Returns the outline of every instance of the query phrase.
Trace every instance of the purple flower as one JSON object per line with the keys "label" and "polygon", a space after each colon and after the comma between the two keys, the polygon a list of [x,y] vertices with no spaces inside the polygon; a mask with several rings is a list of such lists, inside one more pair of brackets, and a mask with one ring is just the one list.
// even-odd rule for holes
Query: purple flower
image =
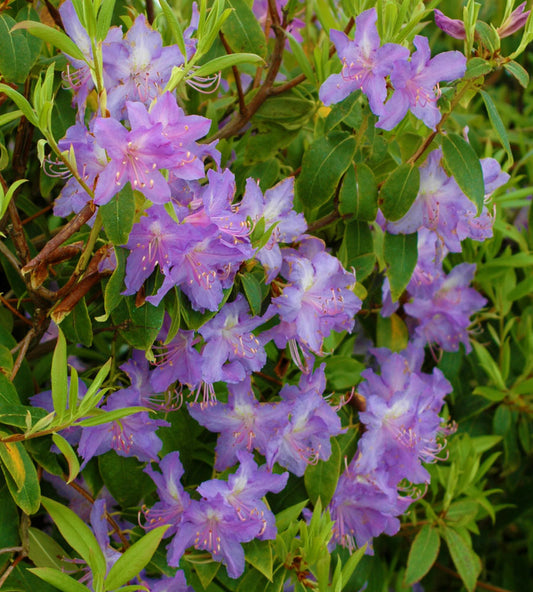
{"label": "purple flower", "polygon": [[99,145],[106,150],[110,160],[100,175],[96,186],[94,202],[98,205],[105,204],[129,182],[134,190],[138,190],[144,194],[147,199],[158,204],[164,204],[170,200],[170,190],[167,182],[159,170],[171,166],[173,162],[173,150],[170,142],[162,135],[162,125],[159,123],[150,127],[138,126],[134,114],[135,109],[129,109],[130,121],[132,128],[130,132],[117,121],[111,118],[97,118],[94,125],[94,134]]}
{"label": "purple flower", "polygon": [[342,433],[340,418],[325,400],[322,395],[325,385],[324,363],[313,374],[303,375],[298,386],[284,386],[280,392],[283,401],[276,408],[281,417],[285,416],[285,422],[278,421],[282,425],[267,442],[266,458],[269,468],[276,462],[298,476],[302,476],[309,464],[315,464],[320,460],[328,460],[331,453],[331,445],[330,438]]}
{"label": "purple flower", "polygon": [[319,92],[320,99],[327,105],[340,102],[355,90],[360,89],[368,97],[370,108],[374,114],[379,115],[383,112],[383,104],[387,96],[386,77],[391,73],[394,63],[400,60],[407,60],[409,53],[407,49],[397,44],[389,43],[380,48],[381,42],[376,28],[377,12],[374,7],[361,13],[356,19],[356,28],[354,41],[350,40],[344,32],[332,30],[330,34],[331,40],[335,45],[342,64],[342,70],[340,74],[333,74],[324,83]]}
{"label": "purple flower", "polygon": [[205,174],[203,159],[207,156],[212,156],[218,164],[220,160],[220,154],[214,150],[215,143],[207,145],[199,144],[195,141],[206,135],[212,122],[204,117],[193,115],[186,115],[178,105],[176,99],[170,92],[166,92],[155,101],[148,111],[143,103],[128,103],[128,115],[130,119],[134,118],[137,127],[151,128],[161,123],[162,129],[162,136],[172,145],[172,160],[168,163],[169,177],[169,182],[178,179],[194,180],[203,178]]}
{"label": "purple flower", "polygon": [[517,31],[525,25],[527,21],[531,11],[524,11],[527,2],[523,2],[516,8],[506,20],[496,30],[501,38],[504,38],[512,34]]}
{"label": "purple flower", "polygon": [[486,301],[477,291],[469,286],[475,272],[475,264],[462,263],[454,268],[447,277],[444,273],[429,286],[413,291],[411,300],[404,305],[405,312],[419,321],[415,331],[415,337],[418,344],[423,347],[427,343],[435,343],[446,351],[457,351],[461,342],[468,353],[471,349],[468,336],[468,329],[471,315],[485,305]]}
{"label": "purple flower", "polygon": [[308,228],[303,214],[293,211],[294,185],[294,177],[289,177],[265,192],[264,197],[256,181],[247,178],[245,193],[239,211],[243,216],[250,217],[254,225],[262,218],[265,223],[265,233],[275,226],[266,245],[256,252],[255,257],[263,266],[266,272],[266,284],[271,283],[282,267],[282,255],[278,243],[290,243],[296,241]]}
{"label": "purple flower", "polygon": [[164,576],[157,580],[150,578],[142,578],[141,584],[146,585],[151,592],[194,592],[193,588],[187,585],[184,572],[179,569],[173,577],[168,576]]}
{"label": "purple flower", "polygon": [[[166,421],[153,419],[145,412],[139,412],[105,424],[89,427],[84,427],[78,449],[79,454],[84,460],[80,468],[84,468],[87,463],[93,456],[97,456],[113,449],[121,456],[135,456],[141,461],[148,461],[158,459],[158,453],[162,446],[162,442],[156,434],[157,427],[170,425]],[[140,404],[140,393],[132,387],[117,391],[109,396],[103,410],[110,411]]]}
{"label": "purple flower", "polygon": [[144,282],[153,272],[158,265],[163,275],[168,276],[174,260],[180,253],[177,236],[181,229],[179,224],[167,213],[163,207],[153,206],[145,212],[146,216],[141,217],[140,221],[133,226],[126,246],[130,251],[126,264],[125,286],[126,285],[125,295],[135,294],[141,287]]}
{"label": "purple flower", "polygon": [[226,503],[222,495],[218,494],[214,498],[197,501],[193,499],[183,515],[182,523],[178,532],[168,547],[168,563],[173,566],[177,566],[184,552],[189,546],[210,552],[215,561],[220,561],[226,565],[229,577],[237,578],[243,573],[245,565],[244,551],[240,543],[251,541],[257,534],[257,524],[253,521],[241,521],[233,507]]}
{"label": "purple flower", "polygon": [[444,377],[441,371],[435,368],[432,375],[420,373],[421,360],[413,358],[412,350],[422,350],[419,346],[411,344],[408,351],[399,353],[382,350],[377,353],[382,373],[379,377],[371,368],[361,373],[365,380],[358,386],[358,392],[366,399],[366,410],[360,413],[360,418],[366,429],[359,442],[358,448],[360,452],[359,468],[367,474],[383,469],[391,486],[395,487],[404,479],[414,483],[429,483],[429,475],[420,462],[433,462],[443,447],[437,443],[437,436],[441,429],[442,421],[438,414],[443,404],[444,397],[452,391],[451,385]]}
{"label": "purple flower", "polygon": [[327,253],[323,241],[309,237],[300,243],[299,249],[283,249],[284,262],[281,275],[289,281],[280,296],[273,298],[269,310],[270,314],[278,314],[281,320],[279,325],[264,333],[265,337],[272,338],[278,347],[284,347],[289,340],[295,340],[306,349],[321,356],[324,338],[328,336],[332,330],[341,331],[351,331],[354,325],[354,316],[361,306],[361,302],[352,291],[355,280],[355,276],[345,271],[337,258]]}
{"label": "purple flower", "polygon": [[[385,223],[386,230],[393,234],[408,234],[425,228],[434,232],[446,248],[453,252],[461,252],[461,241],[467,238],[482,240],[492,236],[493,219],[485,205],[479,217],[474,203],[461,191],[454,178],[447,175],[441,164],[442,152],[440,148],[431,152],[426,161],[420,168],[420,185],[419,192],[409,211],[398,221]],[[501,171],[499,163],[493,159],[482,159],[481,163],[487,200],[493,191],[507,182],[509,176]]]}
{"label": "purple flower", "polygon": [[112,50],[119,49],[126,54],[122,59],[114,62],[112,76],[116,80],[115,84],[108,86],[108,108],[114,118],[122,118],[124,107],[128,101],[140,101],[147,106],[161,94],[170,77],[173,67],[182,65],[185,61],[177,45],[163,47],[161,35],[147,24],[145,16],[141,14],[136,18],[125,39],[112,46]]}
{"label": "purple flower", "polygon": [[263,347],[252,331],[264,322],[263,317],[252,317],[249,313],[249,307],[243,295],[239,294],[235,301],[225,304],[219,312],[198,330],[206,342],[202,352],[203,363],[202,368],[202,376],[205,381],[211,383],[223,380],[230,383],[242,382],[247,374],[260,370],[266,362],[266,354]]}
{"label": "purple flower", "polygon": [[[391,536],[396,534],[400,528],[400,522],[397,517],[404,513],[413,501],[410,497],[400,496],[395,488],[389,486],[383,479],[383,471],[368,475],[360,470],[356,457],[347,470],[341,475],[329,507],[331,517],[334,522],[332,542],[341,544],[352,551],[356,545],[360,547],[367,543],[371,543],[372,539],[383,533]],[[370,546],[366,553],[373,553]]]}
{"label": "purple flower", "polygon": [[152,479],[156,485],[159,499],[152,507],[144,511],[147,521],[144,527],[149,530],[168,523],[171,527],[166,531],[165,536],[170,536],[178,531],[183,514],[190,503],[190,497],[181,484],[180,480],[184,472],[179,456],[179,452],[175,451],[166,455],[159,463],[161,473],[154,471],[149,464],[144,470]]}
{"label": "purple flower", "polygon": [[221,495],[227,504],[232,507],[241,521],[255,522],[257,526],[256,538],[261,540],[274,539],[277,533],[274,516],[261,499],[269,492],[279,493],[285,486],[288,478],[288,473],[278,474],[273,474],[265,465],[258,467],[254,460],[252,455],[244,451],[239,451],[237,454],[240,464],[236,472],[230,475],[227,482],[215,479],[204,482],[198,487],[198,491],[205,499],[214,499],[217,495]]}
{"label": "purple flower", "polygon": [[193,388],[201,382],[201,372],[202,358],[200,354],[194,347],[195,343],[199,340],[194,338],[194,331],[188,331],[180,329],[171,341],[161,348],[162,351],[156,354],[157,362],[157,367],[152,373],[150,378],[152,387],[159,392],[166,390],[170,385],[177,381],[190,387]]}
{"label": "purple flower", "polygon": [[405,116],[409,109],[419,119],[423,121],[429,128],[434,129],[442,117],[436,104],[437,100],[436,87],[439,82],[445,80],[454,80],[463,76],[466,70],[466,57],[458,51],[445,52],[430,59],[430,50],[427,38],[417,35],[414,39],[414,44],[417,50],[412,56],[410,62],[404,61],[396,61],[390,79],[395,91],[385,104],[376,127],[389,130],[395,127]]}
{"label": "purple flower", "polygon": [[434,9],[434,15],[435,23],[439,28],[452,37],[459,39],[466,39],[466,34],[465,27],[463,21],[456,19],[452,19],[448,17],[438,9]]}
{"label": "purple flower", "polygon": [[189,413],[201,425],[213,432],[219,433],[216,449],[215,469],[221,471],[233,466],[237,460],[238,451],[246,451],[251,452],[254,448],[265,454],[268,441],[274,434],[276,429],[280,428],[287,421],[286,416],[279,412],[279,404],[265,403],[259,403],[255,397],[252,390],[250,377],[248,375],[243,382],[236,384],[228,384],[228,403],[216,402],[210,405],[205,405],[196,403],[189,405]]}

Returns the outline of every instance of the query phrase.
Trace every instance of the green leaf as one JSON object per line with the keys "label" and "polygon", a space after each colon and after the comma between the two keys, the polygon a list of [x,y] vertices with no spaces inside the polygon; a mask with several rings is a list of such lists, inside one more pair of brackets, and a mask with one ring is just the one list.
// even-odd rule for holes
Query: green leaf
{"label": "green leaf", "polygon": [[58,328],[58,336],[52,359],[51,372],[51,382],[53,407],[60,422],[64,417],[66,412],[68,399],[67,350],[66,341],[62,330]]}
{"label": "green leaf", "polygon": [[367,367],[355,358],[348,356],[333,355],[325,358],[326,364],[325,372],[328,383],[334,391],[340,391],[349,390],[361,380],[360,373]]}
{"label": "green leaf", "polygon": [[151,530],[127,549],[111,568],[105,580],[104,585],[106,590],[113,590],[125,584],[139,573],[150,561],[166,531],[170,525],[164,525]]}
{"label": "green leaf", "polygon": [[349,95],[345,99],[338,103],[333,105],[326,119],[325,126],[326,132],[330,132],[336,126],[343,122],[347,124],[353,129],[358,129],[362,122],[363,115],[362,112],[362,103],[361,99],[362,95],[361,91],[357,90]]}
{"label": "green leaf", "polygon": [[48,26],[40,22],[29,20],[17,23],[11,30],[26,30],[33,35],[53,45],[68,55],[79,60],[86,61],[85,56],[76,44],[63,32]]}
{"label": "green leaf", "polygon": [[479,558],[455,528],[442,527],[441,532],[446,543],[455,566],[468,592],[472,592],[475,590],[478,576],[481,572],[482,566]]}
{"label": "green leaf", "polygon": [[319,207],[328,201],[334,193],[342,176],[352,161],[356,147],[356,139],[346,132],[333,132],[327,136],[320,138],[312,143],[309,149],[304,155],[302,163],[302,169],[296,184],[297,194],[305,209],[309,210]]}
{"label": "green leaf", "polygon": [[326,461],[320,461],[315,465],[308,466],[304,475],[305,486],[311,500],[315,505],[319,497],[324,507],[328,505],[335,491],[340,473],[341,467],[341,454],[339,445],[335,439],[331,439],[331,457]]}
{"label": "green leaf", "polygon": [[94,410],[95,415],[76,422],[75,426],[92,427],[119,420],[120,419],[134,414],[140,412],[147,412],[151,410],[147,408],[139,406],[133,406],[113,410],[111,411],[105,411],[98,409]]}
{"label": "green leaf", "polygon": [[60,323],[60,327],[70,342],[78,344],[79,343],[87,347],[91,347],[93,340],[92,324],[85,298],[82,298],[71,311]]}
{"label": "green leaf", "polygon": [[376,219],[378,208],[378,200],[377,202],[378,190],[376,180],[372,171],[365,163],[360,163],[352,167],[349,167],[344,178],[339,197],[339,212],[344,215],[353,215],[357,220],[370,222]]}
{"label": "green leaf", "polygon": [[239,276],[241,280],[245,295],[250,307],[251,312],[255,316],[259,316],[261,311],[262,299],[262,294],[261,285],[254,275],[247,273]]}
{"label": "green leaf", "polygon": [[226,6],[233,9],[231,13],[222,26],[222,31],[229,45],[234,52],[238,53],[242,52],[259,54],[261,57],[265,57],[267,48],[264,34],[252,10],[244,0],[226,0]]}
{"label": "green leaf", "polygon": [[476,341],[471,341],[480,363],[487,375],[499,389],[506,390],[506,385],[501,374],[500,368],[487,349]]}
{"label": "green leaf", "polygon": [[90,592],[90,589],[70,576],[56,569],[48,567],[38,567],[36,568],[32,568],[28,570],[46,582],[54,586],[62,592]]}
{"label": "green leaf", "polygon": [[519,63],[514,61],[509,61],[511,62],[504,63],[504,67],[519,83],[522,87],[527,88],[529,85],[529,75],[527,71]]}
{"label": "green leaf", "polygon": [[371,231],[367,222],[351,221],[346,224],[345,228],[343,241],[339,250],[339,258],[346,269],[354,268],[356,272],[356,277],[359,282],[368,276],[372,271],[374,267],[376,258],[373,247],[373,240]]}
{"label": "green leaf", "polygon": [[111,25],[115,4],[115,0],[107,0],[101,3],[97,18],[97,23],[96,32],[98,41],[103,41],[107,35],[109,31]]}
{"label": "green leaf", "polygon": [[89,527],[70,509],[54,500],[44,497],[42,497],[42,504],[50,515],[62,535],[68,544],[79,553],[84,560],[91,568],[94,577],[103,577],[106,572],[106,561],[102,551],[94,535]]}
{"label": "green leaf", "polygon": [[417,233],[405,235],[393,235],[386,232],[384,240],[384,257],[387,264],[387,275],[389,279],[391,295],[393,302],[397,301],[405,289],[411,278],[416,264],[418,254],[417,245]]}
{"label": "green leaf", "polygon": [[420,174],[417,166],[406,164],[402,164],[388,177],[381,190],[380,195],[381,204],[380,205],[383,214],[387,220],[394,221],[401,219],[409,210],[415,199],[418,193],[420,184]]}
{"label": "green leaf", "polygon": [[288,38],[291,50],[299,65],[306,77],[312,84],[316,85],[318,82],[316,76],[307,56],[303,50],[300,42],[296,40],[292,34],[286,29],[285,34]]}
{"label": "green leaf", "polygon": [[384,347],[394,352],[400,352],[406,348],[409,340],[409,332],[405,323],[401,317],[395,313],[388,317],[378,316],[377,320],[376,335],[377,347]]}
{"label": "green leaf", "polygon": [[124,289],[124,284],[126,257],[126,250],[124,249],[115,247],[116,267],[106,284],[104,292],[104,306],[106,314],[96,318],[97,321],[101,322],[105,322],[110,314],[111,314],[123,299],[121,294]]}
{"label": "green leaf", "polygon": [[179,48],[182,55],[185,56],[187,52],[184,40],[182,28],[176,16],[170,7],[166,0],[160,0],[160,4],[165,17],[165,21],[169,28],[172,35],[172,38]]}
{"label": "green leaf", "polygon": [[496,106],[490,95],[485,90],[480,90],[480,93],[484,102],[488,115],[492,125],[498,136],[506,152],[509,159],[509,165],[512,165],[513,161],[513,155],[510,144],[506,128],[503,122]]}
{"label": "green leaf", "polygon": [[38,127],[39,122],[37,117],[33,109],[30,104],[25,97],[9,86],[5,84],[0,83],[0,91],[7,95],[17,106],[23,113],[24,115],[33,126]]}
{"label": "green leaf", "polygon": [[272,543],[269,541],[260,541],[255,539],[250,542],[243,545],[245,553],[245,557],[246,561],[262,574],[270,581],[272,581],[273,571],[273,556]]}
{"label": "green leaf", "polygon": [[217,57],[204,64],[193,72],[193,77],[203,76],[207,76],[215,72],[218,72],[231,67],[246,63],[252,64],[260,62],[264,63],[263,58],[253,53],[234,53]]}
{"label": "green leaf", "polygon": [[20,31],[11,31],[17,22],[9,16],[0,13],[0,72],[7,81],[21,83],[25,81],[30,71],[33,62],[28,43],[24,34]]}
{"label": "green leaf", "polygon": [[71,482],[76,478],[79,473],[80,469],[80,464],[77,456],[69,442],[62,436],[55,432],[52,436],[53,441],[66,458],[69,468],[69,477],[67,481],[67,484]]}
{"label": "green leaf", "polygon": [[102,220],[105,231],[110,241],[117,246],[126,244],[133,225],[135,214],[135,196],[129,182],[108,203],[100,207],[99,210],[102,216]]}
{"label": "green leaf", "polygon": [[147,303],[139,307],[135,307],[135,297],[123,297],[117,306],[113,311],[112,316],[114,323],[120,326],[119,332],[125,339],[131,345],[136,348],[146,350],[150,348],[159,333],[163,322],[165,311],[163,302],[157,307]]}
{"label": "green leaf", "polygon": [[[34,514],[39,509],[40,503],[40,492],[39,479],[34,464],[23,445],[19,442],[0,442],[0,456],[2,468],[7,485],[15,503],[27,514]],[[0,432],[1,438],[10,435],[4,432]]]}
{"label": "green leaf", "polygon": [[364,556],[367,548],[366,542],[364,545],[351,554],[348,560],[342,568],[341,571],[341,576],[342,582],[345,586],[351,577],[356,568]]}
{"label": "green leaf", "polygon": [[18,396],[17,392],[11,381],[4,374],[0,372],[0,404],[12,405],[21,406],[20,400]]}
{"label": "green leaf", "polygon": [[[296,90],[290,90],[280,94],[268,97],[261,105],[255,113],[253,120],[255,124],[269,125],[273,124],[279,129],[280,127],[287,136],[287,130],[296,133],[304,126],[315,111],[315,103],[304,97]],[[289,134],[288,139],[292,138]]]}
{"label": "green leaf", "polygon": [[98,465],[101,476],[107,488],[113,497],[124,508],[130,508],[139,504],[139,502],[155,489],[155,485],[151,478],[143,471],[143,464],[139,463],[136,458],[118,456],[113,450],[98,457]]}
{"label": "green leaf", "polygon": [[279,533],[288,528],[290,524],[296,521],[300,515],[302,511],[306,506],[309,500],[305,500],[287,508],[276,514],[276,525]]}
{"label": "green leaf", "polygon": [[484,187],[483,175],[479,158],[472,147],[459,135],[451,133],[442,137],[442,145],[444,160],[449,170],[462,190],[477,206],[478,214],[481,212],[484,202],[484,196],[485,192]]}
{"label": "green leaf", "polygon": [[204,590],[207,590],[209,586],[215,577],[221,566],[221,562],[209,562],[203,563],[195,563],[195,571]]}
{"label": "green leaf", "polygon": [[68,557],[67,552],[51,537],[37,528],[28,527],[29,551],[28,556],[37,567],[45,567],[54,568],[60,570],[65,570],[73,564],[63,560]]}
{"label": "green leaf", "polygon": [[470,79],[478,78],[492,71],[492,67],[489,62],[479,57],[475,57],[467,61],[467,67],[466,72],[464,78],[465,80]]}
{"label": "green leaf", "polygon": [[420,581],[430,570],[437,558],[440,547],[440,537],[436,528],[429,524],[425,524],[415,537],[410,550],[407,562],[407,568],[404,577],[405,586],[410,586],[416,582]]}

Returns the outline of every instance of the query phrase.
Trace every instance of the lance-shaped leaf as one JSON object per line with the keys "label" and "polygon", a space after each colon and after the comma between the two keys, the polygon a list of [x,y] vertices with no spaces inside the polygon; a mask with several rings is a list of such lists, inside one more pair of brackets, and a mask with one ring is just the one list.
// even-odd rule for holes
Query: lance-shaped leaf
{"label": "lance-shaped leaf", "polygon": [[415,166],[407,164],[401,164],[388,178],[382,188],[380,193],[381,203],[381,209],[386,219],[391,221],[395,221],[401,218],[407,213],[415,199],[419,191],[420,179],[419,169]]}
{"label": "lance-shaped leaf", "polygon": [[447,545],[456,568],[468,592],[473,592],[476,587],[477,579],[481,571],[482,567],[480,559],[457,530],[447,527],[442,527],[442,534]]}
{"label": "lance-shaped leaf", "polygon": [[397,301],[405,289],[410,280],[416,264],[418,252],[417,247],[417,233],[406,235],[394,235],[386,233],[384,243],[384,255],[387,266],[387,274],[390,283],[391,295],[393,301]]}
{"label": "lance-shaped leaf", "polygon": [[266,53],[266,42],[264,33],[252,10],[245,0],[226,0],[226,6],[233,9],[232,11],[222,26],[222,31],[229,45],[234,52],[257,52],[261,57],[265,57]]}
{"label": "lance-shaped leaf", "polygon": [[313,143],[303,157],[301,173],[296,184],[297,195],[306,209],[314,209],[327,202],[334,193],[342,176],[352,161],[356,146],[356,139],[348,133],[340,132],[334,132],[327,136],[320,138]]}
{"label": "lance-shaped leaf", "polygon": [[53,45],[71,57],[81,60],[86,61],[85,56],[76,44],[63,32],[48,26],[42,23],[30,20],[26,20],[18,23],[12,28],[12,31],[22,29],[27,30],[33,35]]}
{"label": "lance-shaped leaf", "polygon": [[478,215],[481,211],[484,203],[484,183],[482,170],[479,158],[472,147],[462,138],[456,134],[449,134],[442,137],[442,147],[444,159],[447,167],[461,189],[474,203],[477,207]]}
{"label": "lance-shaped leaf", "polygon": [[67,359],[67,347],[65,338],[61,329],[58,329],[58,336],[52,359],[51,373],[52,398],[54,409],[60,422],[65,415],[67,406],[68,394]]}
{"label": "lance-shaped leaf", "polygon": [[123,585],[137,575],[150,561],[166,531],[170,525],[164,525],[151,530],[127,549],[111,568],[105,580],[104,585],[106,590],[113,590]]}
{"label": "lance-shaped leaf", "polygon": [[62,592],[90,592],[90,589],[70,576],[56,569],[48,567],[39,567],[30,569],[28,570],[46,582],[54,586]]}
{"label": "lance-shaped leaf", "polygon": [[106,572],[106,560],[98,542],[90,528],[70,509],[56,501],[45,497],[42,497],[42,504],[52,518],[54,522],[64,538],[70,546],[78,552],[83,559],[90,567],[94,574],[103,576]]}
{"label": "lance-shaped leaf", "polygon": [[429,571],[437,558],[440,546],[440,537],[436,528],[429,524],[424,525],[415,538],[411,547],[407,563],[407,567],[404,578],[405,584],[409,586],[422,579]]}
{"label": "lance-shaped leaf", "polygon": [[28,77],[32,63],[32,58],[26,37],[21,31],[14,31],[13,28],[16,22],[13,18],[7,15],[0,14],[0,72],[6,81],[21,83]]}
{"label": "lance-shaped leaf", "polygon": [[252,63],[264,62],[264,60],[259,56],[253,53],[234,53],[228,55],[217,57],[204,64],[192,73],[191,77],[206,76],[230,67],[245,63]]}

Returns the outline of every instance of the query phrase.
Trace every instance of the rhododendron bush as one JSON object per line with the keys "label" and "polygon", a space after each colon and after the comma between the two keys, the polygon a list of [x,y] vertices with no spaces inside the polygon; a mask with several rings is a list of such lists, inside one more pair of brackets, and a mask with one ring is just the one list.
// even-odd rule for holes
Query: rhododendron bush
{"label": "rhododendron bush", "polygon": [[531,578],[531,490],[533,346],[531,194],[531,104],[526,48],[533,39],[533,23],[527,3],[396,0],[201,0],[197,2],[120,0],[10,1],[0,2],[0,259],[3,280],[0,298],[0,584],[1,590],[201,592],[282,591],[518,589]]}

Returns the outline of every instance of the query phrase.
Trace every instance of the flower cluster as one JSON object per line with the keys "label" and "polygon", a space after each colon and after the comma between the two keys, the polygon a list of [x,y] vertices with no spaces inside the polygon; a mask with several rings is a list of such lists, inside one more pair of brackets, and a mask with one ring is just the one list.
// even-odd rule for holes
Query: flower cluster
{"label": "flower cluster", "polygon": [[[125,36],[114,26],[100,46],[104,89],[97,89],[98,114],[88,111],[89,97],[95,89],[91,68],[94,48],[69,0],[60,9],[67,33],[80,47],[88,63],[70,58],[69,81],[78,115],[58,147],[73,156],[78,174],[67,181],[53,208],[57,216],[80,212],[89,201],[99,208],[118,201],[123,193],[132,191],[136,209],[129,234],[112,245],[123,262],[120,291],[129,305],[161,313],[147,352],[135,350],[120,367],[123,384],[99,403],[98,411],[117,415],[125,407],[142,407],[137,412],[100,425],[87,425],[68,437],[86,466],[93,458],[113,450],[120,456],[137,458],[155,485],[157,501],[143,506],[145,530],[168,524],[167,564],[177,568],[188,548],[206,551],[225,565],[230,578],[240,578],[245,568],[244,542],[276,539],[275,517],[263,497],[284,490],[290,474],[302,478],[309,466],[332,457],[332,439],[346,432],[327,391],[328,365],[321,362],[337,337],[352,333],[362,306],[354,271],[347,271],[323,240],[313,235],[294,195],[294,177],[288,177],[263,191],[255,178],[242,179],[243,192],[214,141],[206,144],[212,123],[207,117],[186,114],[175,92],[165,91],[174,66],[182,66],[194,53],[198,12],[184,33],[187,57],[175,46],[163,47],[161,36],[139,15]],[[440,371],[422,372],[425,345],[451,351],[470,348],[468,328],[472,314],[486,302],[471,286],[476,265],[463,263],[445,273],[444,258],[449,252],[460,253],[464,239],[484,240],[492,234],[493,216],[486,205],[478,216],[475,206],[442,166],[442,151],[437,147],[420,167],[420,190],[410,209],[399,221],[387,221],[379,211],[376,224],[390,234],[418,234],[418,261],[402,304],[411,338],[405,351],[371,350],[380,370],[364,369],[358,395],[365,404],[358,417],[362,430],[354,457],[347,461],[328,509],[334,522],[331,545],[362,546],[383,532],[391,535],[399,531],[399,518],[416,498],[414,485],[430,483],[425,464],[438,460],[448,429],[438,416],[451,386]],[[378,119],[376,127],[389,132],[410,112],[434,131],[441,120],[438,82],[455,80],[465,74],[466,58],[456,50],[431,57],[427,38],[414,36],[415,52],[393,42],[382,45],[377,30],[377,12],[374,7],[357,16],[354,41],[341,31],[330,32],[343,68],[325,81],[318,94],[326,106],[340,101],[360,89]],[[172,413],[185,396],[190,397],[182,413],[216,436],[213,479],[187,484],[179,451],[167,452],[162,435],[172,424],[162,412]],[[99,500],[94,506],[93,528],[110,564],[118,559],[102,519],[106,509]],[[481,160],[487,200],[508,178],[494,158]],[[139,581],[154,590],[189,590],[182,571],[155,581],[141,574]],[[387,279],[384,284],[382,316],[392,315],[401,305],[392,301]],[[51,410],[51,395],[42,392],[33,402]],[[260,394],[261,378],[277,384]],[[264,1],[253,4],[256,15],[265,15]],[[179,308],[183,324],[169,314]]]}
{"label": "flower cluster", "polygon": [[[466,68],[466,57],[458,51],[445,52],[432,59],[427,38],[417,35],[414,39],[415,51],[409,59],[409,51],[401,45],[390,43],[381,46],[381,41],[376,26],[377,12],[374,7],[360,14],[356,19],[355,39],[351,41],[345,33],[333,30],[330,35],[342,64],[342,73],[331,75],[322,86],[320,90],[320,99],[327,105],[341,101],[354,91],[360,89],[368,97],[370,109],[379,117],[376,127],[391,131],[409,111],[433,130],[441,119],[441,114],[437,106],[438,92],[438,82],[443,81],[452,81],[464,75]],[[394,90],[391,96],[387,98],[387,77]]]}

